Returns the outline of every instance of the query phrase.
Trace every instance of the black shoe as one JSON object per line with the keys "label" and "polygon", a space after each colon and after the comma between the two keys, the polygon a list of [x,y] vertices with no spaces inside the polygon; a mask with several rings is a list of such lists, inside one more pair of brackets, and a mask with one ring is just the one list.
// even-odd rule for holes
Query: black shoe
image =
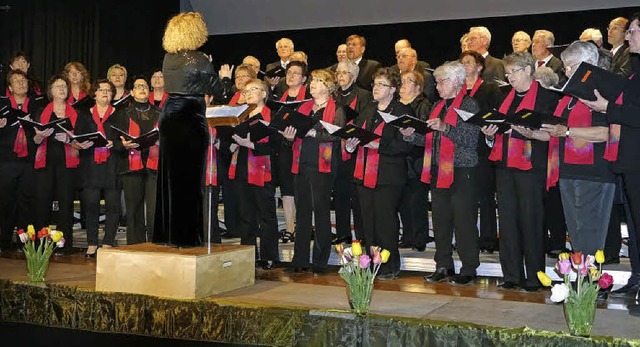
{"label": "black shoe", "polygon": [[455,275],[455,273],[453,269],[442,268],[438,268],[433,274],[429,276],[425,276],[425,279],[427,282],[434,283],[446,281],[448,278]]}
{"label": "black shoe", "polygon": [[312,270],[314,276],[319,276],[327,273],[328,271],[329,270],[325,267],[318,267],[314,266]]}
{"label": "black shoe", "polygon": [[630,305],[628,306],[629,314],[636,317],[640,317],[640,305]]}
{"label": "black shoe", "polygon": [[414,247],[413,243],[409,242],[405,242],[403,241],[398,244],[399,249],[400,248],[412,248]]}
{"label": "black shoe", "polygon": [[427,245],[428,243],[435,242],[435,238],[431,236],[428,236],[426,240]]}
{"label": "black shoe", "polygon": [[381,281],[394,280],[399,278],[399,271],[393,271],[391,272],[379,275],[376,277]]}
{"label": "black shoe", "polygon": [[419,252],[424,252],[426,250],[426,246],[424,245],[420,245],[422,246],[417,246],[413,247],[413,249]]}
{"label": "black shoe", "polygon": [[608,299],[609,291],[605,289],[600,289],[598,292],[597,296],[597,300],[600,301],[604,301]]}
{"label": "black shoe", "polygon": [[620,264],[620,257],[608,257],[610,258],[605,258],[605,261],[601,264],[605,265],[614,264]]}
{"label": "black shoe", "polygon": [[536,292],[540,290],[540,286],[524,286],[520,289],[523,291],[528,292]]}
{"label": "black shoe", "polygon": [[95,259],[97,255],[97,252],[93,252],[95,253],[86,253],[85,256],[86,259]]}
{"label": "black shoe", "polygon": [[624,286],[618,289],[611,291],[610,294],[611,297],[622,298],[631,298],[635,297],[636,294],[640,288],[640,284],[638,283],[634,283],[636,284],[627,284]]}
{"label": "black shoe", "polygon": [[290,266],[285,269],[284,272],[289,273],[300,273],[309,272],[310,268],[308,267],[300,267]]}
{"label": "black shoe", "polygon": [[506,290],[516,290],[519,288],[518,284],[513,282],[507,281],[506,281],[497,285],[498,290],[499,289]]}
{"label": "black shoe", "polygon": [[346,237],[335,238],[332,240],[332,244],[335,245],[344,243],[347,244],[351,244],[352,242],[352,238],[349,236],[344,236]]}
{"label": "black shoe", "polygon": [[494,253],[494,249],[492,248],[487,248],[484,247],[480,248],[480,250],[481,253],[492,254]]}
{"label": "black shoe", "polygon": [[455,275],[457,276],[453,276],[450,280],[451,285],[461,285],[459,286],[467,285],[471,283],[475,280],[476,276],[466,275]]}
{"label": "black shoe", "polygon": [[270,261],[265,261],[261,267],[264,270],[271,270],[276,268],[278,264],[278,262],[269,260]]}
{"label": "black shoe", "polygon": [[287,232],[285,231],[281,233],[280,240],[283,243],[293,242],[295,241],[295,237],[293,233]]}

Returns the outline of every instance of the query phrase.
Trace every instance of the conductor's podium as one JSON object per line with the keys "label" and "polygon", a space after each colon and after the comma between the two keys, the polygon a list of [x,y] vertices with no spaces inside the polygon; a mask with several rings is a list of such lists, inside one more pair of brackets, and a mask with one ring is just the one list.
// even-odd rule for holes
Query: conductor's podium
{"label": "conductor's podium", "polygon": [[255,280],[255,253],[254,246],[232,245],[212,245],[210,254],[206,247],[179,248],[147,243],[108,248],[100,248],[97,256],[96,277],[96,291],[122,292],[182,299],[198,299],[243,287],[253,285]]}

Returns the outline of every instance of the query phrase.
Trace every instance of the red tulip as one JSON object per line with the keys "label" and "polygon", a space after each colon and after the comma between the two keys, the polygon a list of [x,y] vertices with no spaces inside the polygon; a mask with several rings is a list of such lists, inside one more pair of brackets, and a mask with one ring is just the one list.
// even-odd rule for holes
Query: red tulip
{"label": "red tulip", "polygon": [[573,264],[576,265],[581,265],[583,256],[582,252],[574,252],[576,253],[571,253],[571,259]]}
{"label": "red tulip", "polygon": [[605,289],[609,287],[613,284],[613,277],[607,273],[603,273],[598,282],[599,287]]}

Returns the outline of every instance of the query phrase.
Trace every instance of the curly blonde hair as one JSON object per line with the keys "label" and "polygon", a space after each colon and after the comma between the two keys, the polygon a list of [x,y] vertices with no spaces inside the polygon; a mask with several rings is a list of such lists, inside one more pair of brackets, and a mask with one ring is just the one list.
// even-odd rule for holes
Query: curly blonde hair
{"label": "curly blonde hair", "polygon": [[162,45],[166,52],[171,53],[176,53],[179,51],[195,50],[201,47],[208,40],[208,31],[206,25],[199,12],[186,12],[177,15],[170,19],[164,33]]}
{"label": "curly blonde hair", "polygon": [[334,75],[333,73],[325,69],[319,69],[311,72],[311,77],[321,79],[323,84],[326,86],[330,95],[334,93],[337,88]]}

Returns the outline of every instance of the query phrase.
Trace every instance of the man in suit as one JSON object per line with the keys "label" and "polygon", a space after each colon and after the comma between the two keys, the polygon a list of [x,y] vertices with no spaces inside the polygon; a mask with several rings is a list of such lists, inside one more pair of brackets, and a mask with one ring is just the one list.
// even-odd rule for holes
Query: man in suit
{"label": "man in suit", "polygon": [[255,73],[256,75],[259,73],[261,64],[259,60],[255,57],[250,55],[248,56],[247,56],[243,59],[242,64],[249,66]]}
{"label": "man in suit", "polygon": [[346,39],[347,51],[347,55],[348,59],[358,65],[360,70],[356,81],[359,87],[371,91],[372,89],[373,75],[378,69],[382,67],[378,61],[366,59],[362,58],[366,48],[366,41],[364,37],[355,34],[350,36]]}
{"label": "man in suit", "polygon": [[482,55],[485,59],[485,68],[482,73],[482,77],[484,80],[491,81],[498,80],[506,82],[505,71],[502,60],[496,58],[490,55],[488,51],[491,40],[491,33],[486,27],[481,26],[477,27],[471,27],[467,36],[466,42],[467,44],[467,49],[474,51]]}
{"label": "man in suit", "polygon": [[416,70],[422,73],[425,79],[425,84],[423,92],[430,102],[434,102],[438,98],[435,86],[435,80],[432,74],[428,69],[430,69],[430,65],[423,61],[417,60],[417,53],[413,48],[407,47],[400,50],[397,55],[397,64],[391,67],[390,70],[394,73],[400,75],[405,72]]}
{"label": "man in suit", "polygon": [[628,25],[628,20],[623,17],[619,17],[612,20],[607,28],[608,36],[608,41],[612,46],[610,53],[612,60],[611,71],[622,76],[628,76],[631,69],[631,62],[629,48],[625,40],[625,32]]}
{"label": "man in suit", "polygon": [[533,37],[531,51],[533,56],[536,60],[536,69],[542,66],[546,66],[549,67],[558,75],[560,83],[564,83],[566,81],[566,77],[562,71],[563,67],[564,67],[562,61],[558,58],[554,56],[548,47],[554,45],[555,37],[553,33],[547,30],[536,30]]}
{"label": "man in suit", "polygon": [[528,51],[530,47],[532,42],[530,37],[529,34],[523,31],[519,31],[515,32],[512,38],[512,45],[513,51],[514,53],[519,52],[526,52]]}
{"label": "man in suit", "polygon": [[[282,38],[276,42],[275,46],[280,60],[269,64],[268,63],[265,69],[265,72],[273,69],[279,66],[286,69],[286,67],[290,60],[290,58],[294,51],[294,44],[292,40],[288,38]],[[280,81],[280,77],[275,77],[267,78],[265,75],[265,80],[270,86],[272,93],[277,94],[280,92],[277,87]]]}

